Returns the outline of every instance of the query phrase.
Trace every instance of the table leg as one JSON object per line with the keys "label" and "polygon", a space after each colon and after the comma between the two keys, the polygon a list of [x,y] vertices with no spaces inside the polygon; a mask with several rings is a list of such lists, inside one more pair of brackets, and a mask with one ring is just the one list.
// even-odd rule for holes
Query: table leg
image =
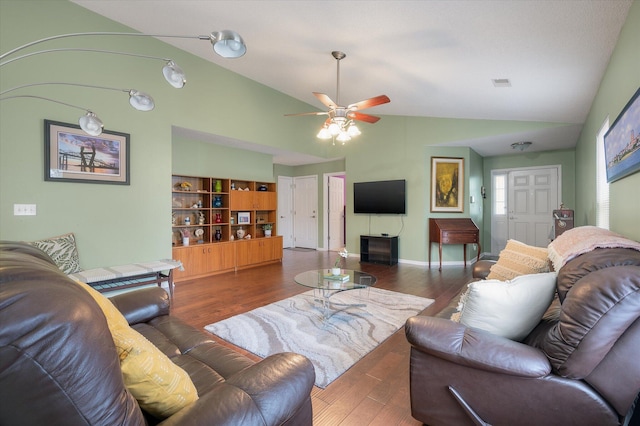
{"label": "table leg", "polygon": [[466,268],[466,261],[467,247],[467,243],[463,244],[463,252],[464,268]]}
{"label": "table leg", "polygon": [[442,269],[442,244],[440,241],[439,246],[439,271],[443,270]]}

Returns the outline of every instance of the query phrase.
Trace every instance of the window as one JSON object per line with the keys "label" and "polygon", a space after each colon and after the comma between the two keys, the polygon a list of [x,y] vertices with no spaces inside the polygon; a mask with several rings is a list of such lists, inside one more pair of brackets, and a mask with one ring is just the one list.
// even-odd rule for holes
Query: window
{"label": "window", "polygon": [[597,135],[596,142],[596,163],[597,161],[596,168],[597,175],[596,182],[596,226],[605,229],[609,229],[609,184],[607,183],[606,170],[606,162],[604,146],[604,136],[609,128],[609,119],[608,116]]}
{"label": "window", "polygon": [[493,193],[494,213],[496,215],[506,215],[507,203],[507,196],[506,192],[507,186],[507,174],[495,174],[494,177]]}

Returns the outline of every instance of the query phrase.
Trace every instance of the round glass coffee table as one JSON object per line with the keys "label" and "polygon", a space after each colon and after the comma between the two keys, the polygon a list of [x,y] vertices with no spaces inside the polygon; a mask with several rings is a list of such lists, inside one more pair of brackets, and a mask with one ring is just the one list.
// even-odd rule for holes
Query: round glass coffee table
{"label": "round glass coffee table", "polygon": [[341,274],[336,276],[332,274],[331,269],[322,269],[303,272],[295,276],[294,280],[297,284],[314,289],[315,301],[320,303],[324,319],[328,318],[338,310],[343,310],[352,307],[363,307],[367,304],[348,304],[332,303],[330,299],[334,295],[347,290],[366,289],[375,285],[377,280],[375,276],[365,272],[346,269],[341,269]]}

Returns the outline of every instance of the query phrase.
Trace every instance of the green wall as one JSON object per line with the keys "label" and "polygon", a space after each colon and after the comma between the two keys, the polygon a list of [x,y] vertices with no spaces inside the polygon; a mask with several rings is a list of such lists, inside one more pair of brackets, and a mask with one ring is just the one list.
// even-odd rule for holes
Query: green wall
{"label": "green wall", "polygon": [[[8,64],[0,68],[0,90],[28,83],[47,81],[64,81],[120,88],[135,88],[153,94],[157,108],[145,113],[131,109],[124,93],[82,88],[47,86],[25,89],[15,93],[44,96],[90,108],[105,122],[105,129],[129,133],[131,137],[131,184],[127,186],[47,182],[43,178],[44,118],[75,124],[82,111],[35,99],[14,99],[0,102],[0,238],[10,240],[32,240],[69,232],[76,233],[82,267],[87,268],[171,257],[171,229],[167,226],[170,213],[174,126],[287,149],[295,148],[307,154],[323,156],[323,147],[314,143],[315,123],[283,117],[286,112],[307,109],[307,105],[152,38],[100,37],[74,37],[42,44],[22,52],[64,47],[92,48],[130,52],[172,58],[186,71],[188,83],[182,90],[173,89],[162,78],[160,62],[128,57],[82,52],[61,52],[38,55]],[[0,51],[4,52],[33,40],[69,31],[132,31],[67,1],[4,1],[0,3]],[[175,158],[181,173],[183,164],[193,161],[195,174],[199,170],[224,171],[231,164],[218,154],[202,153],[201,146],[189,159]],[[272,177],[272,165],[266,171],[260,168],[268,162],[252,153],[250,167],[241,161],[236,167],[239,176]],[[13,216],[14,203],[37,204],[37,216]],[[206,169],[206,165],[215,162],[225,165],[220,169]],[[295,137],[283,138],[281,130],[284,126]],[[224,149],[225,155],[238,158],[233,149]],[[252,116],[252,126],[246,124],[246,116]]]}
{"label": "green wall", "polygon": [[[152,38],[95,37],[62,39],[32,48],[81,47],[135,52],[173,58],[187,73],[188,84],[179,91],[168,86],[160,74],[161,63],[141,59],[77,52],[42,54],[0,67],[0,90],[37,81],[64,81],[143,90],[155,96],[156,110],[145,113],[134,111],[128,105],[124,93],[64,87],[42,87],[27,89],[20,93],[46,96],[92,108],[103,120],[107,129],[131,134],[131,186],[46,182],[43,178],[43,119],[75,123],[80,111],[42,101],[27,99],[0,101],[0,239],[30,240],[71,232],[76,233],[83,268],[171,257],[170,205],[171,173],[223,176],[272,181],[279,174],[297,176],[346,170],[347,206],[352,203],[352,182],[389,179],[407,179],[408,214],[398,217],[353,215],[347,207],[347,247],[352,252],[359,251],[358,236],[364,233],[400,233],[400,258],[420,263],[427,261],[430,157],[434,155],[465,158],[465,210],[459,217],[471,217],[482,224],[483,233],[488,233],[478,191],[487,173],[487,162],[470,149],[441,147],[450,142],[558,126],[564,123],[549,123],[386,116],[374,125],[361,125],[362,135],[344,146],[318,141],[315,137],[319,123],[316,117],[284,117],[285,113],[309,109],[308,105]],[[131,30],[64,0],[29,1],[7,0],[0,1],[0,52],[4,52],[33,40],[67,31],[127,31]],[[638,39],[638,29],[632,29],[629,21],[625,27],[622,40],[602,86],[613,91],[612,98],[602,88],[594,106],[615,115],[633,92],[631,83],[615,83],[629,61],[638,69],[638,57],[632,49],[633,39]],[[182,136],[178,128],[316,156],[345,160],[300,167],[271,166],[269,155],[218,145]],[[634,224],[627,218],[637,213],[637,202],[625,200],[623,192],[640,179],[640,174],[613,184],[612,214],[630,227]],[[576,180],[589,182],[593,163],[588,157],[583,134],[576,158]],[[586,215],[593,195],[580,186],[576,199],[576,213]],[[13,216],[14,203],[37,204],[38,216]],[[460,260],[459,248],[446,248],[443,260]],[[638,7],[635,3],[629,18],[638,26]],[[562,176],[566,186],[574,176]],[[551,162],[556,164],[555,154],[548,154]],[[469,203],[469,195],[475,195],[476,203]],[[573,188],[564,191],[566,201]]]}
{"label": "green wall", "polygon": [[[607,117],[613,122],[640,85],[640,2],[635,1],[632,5],[616,46],[591,108],[576,148],[576,225],[596,225],[596,196],[595,192],[596,182],[596,135]],[[640,212],[640,198],[637,194],[640,187],[640,172],[614,182],[610,186],[610,229],[636,240],[640,240],[640,227],[638,220]]]}
{"label": "green wall", "polygon": [[273,171],[273,161],[271,155],[206,142],[175,135],[172,140],[172,173],[176,174],[198,176],[228,178],[266,182],[275,182]]}

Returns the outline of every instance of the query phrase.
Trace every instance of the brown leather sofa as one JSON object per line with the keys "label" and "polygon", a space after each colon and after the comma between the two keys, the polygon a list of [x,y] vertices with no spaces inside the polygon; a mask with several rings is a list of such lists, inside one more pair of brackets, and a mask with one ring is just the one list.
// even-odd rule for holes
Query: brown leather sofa
{"label": "brown leather sofa", "polygon": [[147,424],[178,425],[312,425],[312,411],[310,395],[315,378],[312,364],[303,356],[291,353],[276,354],[256,363],[226,347],[216,343],[206,334],[169,315],[170,305],[167,293],[159,288],[148,288],[116,296],[112,300],[134,329],[142,334],[179,366],[187,371],[198,391],[199,399],[166,419],[157,419],[144,412],[124,385],[117,353],[102,311],[87,292],[67,278],[42,251],[26,244],[0,241],[0,425],[143,425]]}
{"label": "brown leather sofa", "polygon": [[[599,425],[619,425],[630,419],[640,386],[640,252],[629,249],[610,248],[594,250],[572,259],[560,269],[557,279],[557,298],[536,328],[521,342],[512,341],[448,320],[451,308],[438,317],[415,316],[406,322],[406,336],[411,345],[410,374],[411,407],[413,417],[429,425]],[[478,265],[479,274],[488,267],[487,263]]]}

